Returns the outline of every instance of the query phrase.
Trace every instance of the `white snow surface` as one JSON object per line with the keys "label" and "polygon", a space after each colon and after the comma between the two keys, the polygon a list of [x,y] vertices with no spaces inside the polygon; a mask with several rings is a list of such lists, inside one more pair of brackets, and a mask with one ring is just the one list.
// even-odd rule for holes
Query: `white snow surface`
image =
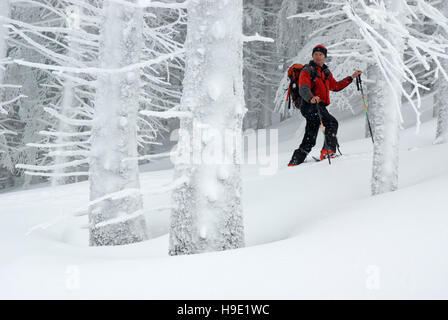
{"label": "white snow surface", "polygon": [[[432,116],[432,96],[423,100],[421,131],[416,135],[412,108],[406,103],[404,107],[405,122],[400,139],[399,191],[371,197],[370,192],[372,146],[370,138],[364,138],[365,122],[364,115],[340,121],[339,138],[341,150],[346,156],[334,160],[331,166],[326,162],[309,162],[293,168],[286,166],[303,133],[303,122],[299,116],[272,127],[279,130],[279,169],[275,175],[261,175],[257,165],[243,165],[243,203],[246,240],[246,248],[221,252],[172,257],[168,255],[169,193],[144,195],[144,211],[152,239],[142,243],[112,247],[88,247],[87,216],[75,217],[70,214],[88,201],[89,187],[88,182],[52,187],[45,183],[28,190],[18,190],[0,194],[0,298],[81,299],[296,299],[332,298],[347,299],[448,298],[448,205],[444,196],[448,194],[447,144],[433,145],[436,123]],[[168,157],[141,167],[141,183],[142,193],[171,183],[173,170]],[[322,144],[322,133],[312,153],[317,156]]]}

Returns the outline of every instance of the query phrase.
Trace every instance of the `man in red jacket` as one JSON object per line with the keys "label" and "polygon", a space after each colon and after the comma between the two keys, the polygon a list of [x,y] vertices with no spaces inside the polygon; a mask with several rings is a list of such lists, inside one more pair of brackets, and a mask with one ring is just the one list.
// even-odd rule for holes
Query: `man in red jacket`
{"label": "man in red jacket", "polygon": [[294,166],[303,163],[308,154],[315,145],[320,123],[320,119],[317,108],[319,108],[322,117],[322,121],[325,128],[325,133],[327,146],[325,149],[325,143],[321,153],[321,160],[329,156],[334,157],[335,152],[337,145],[337,139],[338,121],[328,112],[327,107],[330,103],[330,91],[340,91],[349,85],[358,75],[362,74],[362,70],[356,70],[351,77],[349,76],[340,81],[336,81],[328,68],[324,63],[327,56],[327,49],[320,44],[313,48],[312,59],[304,68],[300,73],[299,82],[299,92],[303,102],[300,110],[306,121],[305,135],[299,148],[295,150],[291,160],[288,166]]}

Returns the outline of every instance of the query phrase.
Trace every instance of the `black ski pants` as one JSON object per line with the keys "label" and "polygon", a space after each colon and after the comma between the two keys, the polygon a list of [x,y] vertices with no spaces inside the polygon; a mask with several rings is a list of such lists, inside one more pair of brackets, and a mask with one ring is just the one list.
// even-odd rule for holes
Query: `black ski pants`
{"label": "black ski pants", "polygon": [[[302,142],[299,148],[308,153],[309,153],[316,143],[317,135],[319,131],[320,127],[320,120],[317,108],[317,104],[304,103],[301,107],[301,114],[305,117],[306,121],[306,125],[305,132]],[[337,141],[338,121],[328,112],[327,107],[320,105],[319,108],[322,117],[322,121],[325,128],[325,133],[328,146],[328,149],[336,151]]]}

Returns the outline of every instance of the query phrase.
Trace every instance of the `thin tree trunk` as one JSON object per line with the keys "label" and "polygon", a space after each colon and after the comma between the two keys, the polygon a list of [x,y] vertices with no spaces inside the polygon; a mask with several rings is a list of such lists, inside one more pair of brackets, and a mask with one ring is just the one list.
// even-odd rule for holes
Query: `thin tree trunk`
{"label": "thin tree trunk", "polygon": [[[268,82],[264,89],[264,97],[262,106],[261,115],[262,119],[261,128],[266,128],[272,124],[271,117],[271,113],[273,102],[272,88],[272,84]],[[265,14],[264,21],[264,30],[268,31],[268,29],[274,22],[270,15]],[[270,0],[264,0],[264,7],[266,11],[269,11],[269,8],[271,8],[272,4]],[[272,45],[266,42],[262,44],[264,51],[266,55]],[[269,71],[271,67],[268,62],[264,66],[264,70]],[[272,58],[272,53],[271,56]]]}
{"label": "thin tree trunk", "polygon": [[[94,200],[109,194],[129,188],[140,189],[137,160],[129,161],[123,161],[126,157],[137,157],[136,127],[139,93],[141,88],[139,71],[135,70],[125,73],[100,74],[98,78],[97,96],[95,102],[95,113],[91,139],[90,182],[90,200]],[[107,199],[90,207],[89,215],[90,229],[90,245],[94,246],[109,245],[119,245],[141,241],[147,239],[147,231],[142,209],[142,203],[141,194],[137,193],[123,196],[117,199]],[[103,3],[104,18],[102,27],[100,31],[100,62],[102,68],[118,68],[139,62],[142,39],[142,10],[122,5],[108,0]]]}
{"label": "thin tree trunk", "polygon": [[[75,96],[75,84],[71,79],[66,79],[63,83],[63,92],[61,108],[60,113],[65,117],[70,118],[72,117],[76,101]],[[80,59],[76,53],[80,48],[77,42],[70,39],[66,42],[68,42],[68,46],[71,50],[68,51],[68,55],[72,58]],[[74,127],[60,120],[58,127],[58,132],[69,133],[75,132]],[[67,183],[70,179],[68,177],[60,176],[54,176],[52,179],[52,186],[62,185]],[[70,160],[70,157],[59,155],[55,156],[55,165],[65,163]],[[71,139],[63,136],[58,136],[56,140],[56,144],[62,144],[69,141]],[[65,168],[61,168],[54,171],[55,174],[61,174],[65,172]],[[72,36],[76,33],[76,29],[71,29]],[[66,148],[59,148],[55,150],[64,151]]]}
{"label": "thin tree trunk", "polygon": [[173,193],[174,208],[171,215],[169,255],[189,254],[238,248],[244,246],[244,234],[241,197],[241,187],[240,166],[237,162],[239,153],[238,144],[224,147],[207,139],[202,140],[196,134],[198,128],[202,128],[204,138],[214,131],[223,134],[227,129],[239,140],[242,132],[242,119],[245,112],[242,76],[242,0],[217,1],[213,0],[189,1],[188,8],[189,19],[187,28],[186,55],[186,70],[182,103],[182,108],[193,113],[193,118],[182,120],[178,148],[179,156],[191,160],[195,153],[203,151],[205,155],[216,152],[220,154],[225,153],[231,160],[230,164],[215,162],[208,164],[198,163],[176,164],[175,177],[185,176],[188,182],[177,188]]}

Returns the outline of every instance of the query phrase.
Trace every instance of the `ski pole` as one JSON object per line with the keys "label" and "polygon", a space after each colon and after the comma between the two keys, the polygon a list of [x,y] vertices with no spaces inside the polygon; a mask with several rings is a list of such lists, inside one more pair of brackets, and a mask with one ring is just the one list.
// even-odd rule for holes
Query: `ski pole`
{"label": "ski pole", "polygon": [[324,127],[322,117],[319,106],[319,103],[315,103],[317,111],[320,121],[321,127],[324,137],[324,148],[326,151],[329,163],[331,166],[330,154],[329,156],[328,149],[327,138],[326,136]]}
{"label": "ski pole", "polygon": [[365,111],[370,133],[371,135],[372,143],[374,143],[374,139],[370,122],[368,112],[367,105],[365,100],[365,96],[363,90],[362,84],[361,75],[358,75],[356,78],[356,83],[358,91],[361,91],[361,93],[363,101]]}

